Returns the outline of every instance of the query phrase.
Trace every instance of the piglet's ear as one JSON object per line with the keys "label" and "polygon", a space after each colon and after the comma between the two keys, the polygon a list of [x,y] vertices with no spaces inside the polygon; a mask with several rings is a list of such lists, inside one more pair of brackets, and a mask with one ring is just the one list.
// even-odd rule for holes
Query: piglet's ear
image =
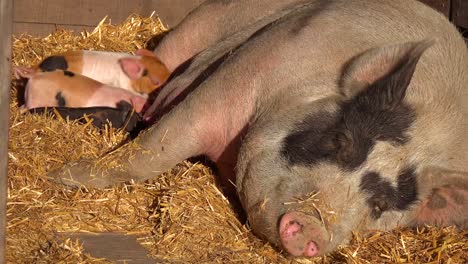
{"label": "piglet's ear", "polygon": [[422,196],[413,224],[420,225],[424,224],[445,226],[450,225],[455,225],[463,229],[468,227],[468,172],[463,172],[444,169],[436,167],[430,167],[421,172],[419,191]]}
{"label": "piglet's ear", "polygon": [[156,55],[151,51],[147,49],[140,49],[135,52],[136,55],[145,56],[156,57]]}
{"label": "piglet's ear", "polygon": [[123,71],[130,79],[134,80],[138,79],[142,77],[146,74],[145,68],[139,58],[135,57],[125,57],[127,58],[123,58],[119,59],[119,63]]}
{"label": "piglet's ear", "polygon": [[368,88],[377,88],[374,92],[380,96],[372,99],[382,100],[386,103],[395,104],[403,99],[414,72],[417,64],[424,51],[435,43],[432,41],[421,41],[381,47],[368,50],[351,60],[345,68],[341,82],[341,86],[345,95],[350,98]]}

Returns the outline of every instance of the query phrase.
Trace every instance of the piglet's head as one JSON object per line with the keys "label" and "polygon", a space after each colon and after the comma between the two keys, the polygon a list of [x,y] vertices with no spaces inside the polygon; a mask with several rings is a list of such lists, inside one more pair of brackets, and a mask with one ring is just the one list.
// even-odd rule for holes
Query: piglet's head
{"label": "piglet's head", "polygon": [[[420,224],[425,223],[466,225],[468,206],[468,177],[466,173],[431,168],[432,163],[447,157],[434,157],[434,153],[440,153],[427,143],[439,136],[428,133],[418,134],[423,128],[430,129],[431,125],[420,121],[416,107],[410,104],[408,96],[413,85],[419,85],[417,78],[422,78],[417,69],[424,54],[430,50],[432,42],[424,41],[381,47],[366,51],[352,59],[346,66],[341,80],[343,95],[332,95],[298,105],[284,121],[291,122],[287,131],[274,136],[257,139],[252,135],[246,142],[257,142],[245,148],[253,151],[239,158],[249,161],[237,169],[242,176],[237,183],[239,194],[254,233],[278,245],[291,255],[312,257],[319,256],[331,251],[349,239],[353,230],[378,229],[388,230],[400,225]],[[271,142],[263,148],[257,146],[262,142]],[[436,171],[438,176],[427,176]]]}
{"label": "piglet's head", "polygon": [[[131,56],[119,59],[120,65],[123,71],[132,81],[132,86],[135,91],[141,93],[148,94],[161,86],[166,82],[170,75],[170,73],[163,63],[151,52],[147,51],[143,55],[135,56]],[[139,52],[140,55],[143,52]]]}

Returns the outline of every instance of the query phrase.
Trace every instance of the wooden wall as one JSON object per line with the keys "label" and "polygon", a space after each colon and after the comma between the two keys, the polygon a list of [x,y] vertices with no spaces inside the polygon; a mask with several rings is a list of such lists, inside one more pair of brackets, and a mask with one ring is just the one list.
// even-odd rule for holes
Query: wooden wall
{"label": "wooden wall", "polygon": [[[148,16],[154,11],[169,28],[174,26],[191,10],[205,0],[14,0],[14,18],[13,33],[18,36],[21,32],[37,36],[44,36],[58,28],[65,28],[72,29],[78,32],[84,29],[92,30],[107,14],[114,24],[121,22],[131,14],[134,13],[144,16]],[[468,0],[418,0],[423,2],[437,10],[453,20],[455,24],[468,29]]]}
{"label": "wooden wall", "polygon": [[451,0],[452,2],[452,16],[453,22],[457,25],[466,29],[468,29],[468,0]]}
{"label": "wooden wall", "polygon": [[422,2],[435,9],[449,18],[450,17],[451,3],[452,0],[417,0],[421,2]]}
{"label": "wooden wall", "polygon": [[0,0],[0,36],[3,36],[0,40],[0,113],[0,120],[2,120],[0,127],[0,264],[5,263],[5,247],[6,239],[5,235],[6,227],[7,182],[8,143],[9,113],[10,77],[11,57],[11,41],[13,0]]}
{"label": "wooden wall", "polygon": [[154,11],[168,27],[172,27],[178,23],[188,12],[205,0],[14,0],[14,17],[13,34],[18,36],[22,33],[30,34],[36,36],[44,36],[52,32],[57,28],[66,28],[74,30],[78,32],[84,29],[92,30],[107,14],[114,25],[126,19],[130,14],[135,13],[144,16],[149,16]]}

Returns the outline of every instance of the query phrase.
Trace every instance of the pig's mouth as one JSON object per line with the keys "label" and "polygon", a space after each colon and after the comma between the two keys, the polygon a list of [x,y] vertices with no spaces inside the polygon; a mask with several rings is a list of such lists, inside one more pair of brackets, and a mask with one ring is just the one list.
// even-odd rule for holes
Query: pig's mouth
{"label": "pig's mouth", "polygon": [[305,214],[301,212],[294,211],[284,214],[281,218],[279,228],[279,234],[281,243],[284,249],[291,255],[296,256],[315,257],[326,253],[326,249],[329,242],[329,234],[322,222],[316,217]]}

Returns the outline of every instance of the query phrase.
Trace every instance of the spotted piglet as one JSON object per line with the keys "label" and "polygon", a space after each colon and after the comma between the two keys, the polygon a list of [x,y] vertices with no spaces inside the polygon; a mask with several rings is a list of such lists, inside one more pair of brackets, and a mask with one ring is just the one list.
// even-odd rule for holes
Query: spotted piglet
{"label": "spotted piglet", "polygon": [[71,108],[88,107],[109,107],[116,108],[121,101],[125,101],[132,104],[136,112],[140,113],[146,102],[146,98],[124,89],[119,88],[103,84],[91,78],[68,71],[59,70],[48,72],[36,72],[32,70],[27,71],[15,69],[17,75],[29,79],[25,89],[25,104],[22,108],[28,110],[40,107],[67,107]]}
{"label": "spotted piglet", "polygon": [[153,53],[149,52],[138,55],[132,55],[127,53],[96,51],[84,51],[70,51],[62,54],[50,56],[46,58],[37,65],[32,68],[35,71],[41,71],[45,72],[57,70],[65,70],[83,75],[96,80],[104,84],[122,88],[140,94],[148,94],[161,86],[168,78],[170,74],[165,66]]}

